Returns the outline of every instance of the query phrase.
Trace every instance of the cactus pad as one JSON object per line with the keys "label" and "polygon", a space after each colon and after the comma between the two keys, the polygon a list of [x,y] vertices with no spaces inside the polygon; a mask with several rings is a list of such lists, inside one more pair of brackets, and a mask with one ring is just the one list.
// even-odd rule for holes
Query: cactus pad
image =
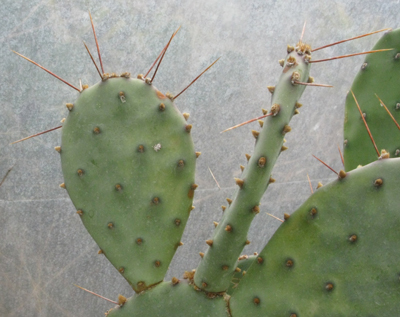
{"label": "cactus pad", "polygon": [[[386,111],[380,106],[380,102],[374,94],[377,94],[397,121],[400,122],[400,92],[398,85],[400,78],[400,29],[386,33],[377,43],[373,49],[388,49],[393,48],[393,50],[368,55],[361,67],[361,69],[355,79],[351,88],[361,108],[379,151],[384,149],[389,153],[391,157],[400,157],[400,132]],[[373,146],[351,93],[349,93],[346,100],[344,130],[344,157],[346,170],[351,170],[355,168],[359,165],[365,165],[376,160],[378,156]]]}
{"label": "cactus pad", "polygon": [[172,101],[152,86],[140,79],[121,78],[110,78],[82,91],[75,104],[68,104],[69,114],[62,129],[61,157],[65,186],[85,226],[99,246],[101,251],[128,281],[135,291],[139,291],[158,282],[162,281],[181,238],[192,204],[194,186],[195,153],[190,133],[191,126],[186,124],[184,117],[177,109]]}
{"label": "cactus pad", "polygon": [[400,310],[400,255],[396,250],[400,250],[400,233],[398,229],[400,225],[398,182],[400,175],[400,158],[382,160],[349,172],[344,179],[339,179],[319,189],[280,227],[243,278],[230,300],[230,308],[233,316],[376,316],[396,316]]}

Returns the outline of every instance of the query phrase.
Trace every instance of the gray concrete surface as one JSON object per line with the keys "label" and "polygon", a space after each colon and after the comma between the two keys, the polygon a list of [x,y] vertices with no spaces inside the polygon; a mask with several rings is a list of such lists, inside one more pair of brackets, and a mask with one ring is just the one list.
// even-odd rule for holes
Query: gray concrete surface
{"label": "gray concrete surface", "polygon": [[[181,29],[171,45],[154,83],[161,91],[177,93],[210,63],[221,55],[221,61],[175,102],[182,112],[189,112],[196,149],[203,153],[198,161],[196,181],[199,185],[195,198],[195,207],[182,240],[185,244],[177,252],[166,278],[182,276],[183,272],[195,268],[199,261],[198,252],[207,249],[204,241],[212,234],[213,224],[221,215],[220,207],[235,189],[233,178],[240,174],[239,164],[245,164],[245,153],[251,153],[254,141],[249,130],[258,128],[257,123],[220,135],[225,128],[262,114],[260,108],[270,106],[270,95],[265,86],[274,84],[280,73],[279,59],[284,58],[287,44],[294,44],[299,38],[305,20],[307,24],[304,40],[314,47],[385,27],[398,27],[399,1],[268,1],[264,0],[200,1],[142,1],[93,1],[3,0],[0,9],[2,20],[0,27],[0,179],[12,165],[13,169],[0,189],[0,316],[100,316],[114,305],[75,288],[75,283],[115,300],[119,293],[129,297],[133,293],[126,282],[104,257],[97,255],[98,248],[86,231],[65,191],[57,186],[63,181],[58,153],[53,150],[60,143],[60,130],[11,146],[11,142],[34,133],[54,127],[68,114],[64,104],[75,100],[77,92],[12,53],[11,49],[26,55],[74,84],[79,86],[79,79],[90,85],[98,82],[98,76],[82,44],[82,39],[95,51],[88,13],[90,8],[95,23],[106,71],[142,73],[149,67],[174,30],[181,25]],[[342,143],[343,108],[345,95],[364,58],[356,57],[313,65],[311,73],[317,82],[332,84],[334,88],[308,88],[302,98],[304,106],[292,122],[293,132],[287,135],[288,150],[281,155],[273,174],[278,181],[271,186],[262,200],[261,211],[248,236],[252,243],[244,249],[244,254],[260,251],[279,225],[278,221],[268,216],[266,212],[282,217],[284,212],[291,213],[310,195],[307,172],[315,187],[318,181],[326,183],[335,176],[310,156],[314,153],[337,169],[341,168],[337,145]],[[374,36],[316,52],[314,58],[328,57],[370,49],[381,35]],[[220,185],[219,189],[210,174],[208,168],[212,170]]]}

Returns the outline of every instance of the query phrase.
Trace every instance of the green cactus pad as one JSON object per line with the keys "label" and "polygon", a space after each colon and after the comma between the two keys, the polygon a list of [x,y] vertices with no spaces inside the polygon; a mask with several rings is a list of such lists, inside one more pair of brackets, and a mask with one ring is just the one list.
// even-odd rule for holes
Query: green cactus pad
{"label": "green cactus pad", "polygon": [[[377,43],[373,49],[386,49],[393,48],[393,50],[371,54],[368,55],[353,83],[351,90],[353,91],[368,124],[379,151],[383,149],[390,153],[391,157],[400,157],[400,131],[383,107],[380,106],[380,102],[375,94],[382,100],[399,124],[400,122],[400,91],[398,83],[400,82],[400,29],[397,30],[386,33]],[[344,151],[345,167],[347,171],[355,168],[359,165],[365,165],[376,160],[378,156],[371,141],[360,115],[353,97],[349,91],[346,99],[344,129]]]}
{"label": "green cactus pad", "polygon": [[397,316],[400,310],[400,224],[400,199],[398,183],[400,176],[400,158],[380,160],[347,173],[346,177],[335,181],[319,189],[280,227],[243,278],[230,300],[230,308],[233,316],[290,316],[294,317],[317,316]]}
{"label": "green cactus pad", "polygon": [[257,140],[253,155],[248,158],[248,164],[242,173],[241,178],[236,180],[238,187],[233,201],[225,211],[222,219],[219,223],[214,232],[211,245],[205,254],[196,271],[194,281],[196,285],[209,292],[219,292],[226,291],[230,286],[232,275],[236,267],[236,262],[247,241],[247,234],[253,219],[260,210],[259,205],[262,196],[271,182],[271,174],[273,167],[281,152],[285,135],[292,130],[288,124],[299,106],[298,101],[306,87],[296,82],[306,83],[309,79],[310,61],[311,57],[309,46],[299,42],[297,48],[289,47],[283,70],[278,83],[273,90],[270,114],[274,114],[266,118],[262,130],[259,134],[257,132],[253,133]]}
{"label": "green cactus pad", "polygon": [[139,79],[121,78],[111,78],[82,91],[74,106],[69,105],[70,111],[62,130],[61,161],[66,188],[85,226],[104,254],[128,281],[135,291],[140,291],[162,280],[179,243],[191,209],[194,189],[194,174],[196,157],[190,132],[190,128],[182,115],[170,100],[152,86]]}
{"label": "green cactus pad", "polygon": [[226,302],[222,296],[210,298],[202,291],[194,290],[193,286],[184,281],[175,284],[171,282],[163,282],[155,287],[144,292],[136,295],[127,300],[123,306],[112,309],[105,315],[108,317],[121,317],[142,316],[161,317],[165,316],[184,317],[194,316],[202,317],[206,316],[213,317],[220,317],[229,316],[227,311]]}

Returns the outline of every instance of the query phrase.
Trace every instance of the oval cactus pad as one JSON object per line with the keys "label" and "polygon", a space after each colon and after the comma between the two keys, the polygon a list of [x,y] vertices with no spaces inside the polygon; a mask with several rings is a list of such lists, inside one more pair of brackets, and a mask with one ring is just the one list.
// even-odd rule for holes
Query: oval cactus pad
{"label": "oval cactus pad", "polygon": [[192,206],[194,186],[195,153],[189,125],[170,99],[166,97],[151,85],[141,79],[120,78],[110,78],[82,91],[76,103],[66,105],[70,111],[62,130],[61,157],[65,186],[86,228],[99,246],[101,251],[128,281],[135,291],[140,291],[156,283],[162,281],[177,247],[181,244],[180,240]]}

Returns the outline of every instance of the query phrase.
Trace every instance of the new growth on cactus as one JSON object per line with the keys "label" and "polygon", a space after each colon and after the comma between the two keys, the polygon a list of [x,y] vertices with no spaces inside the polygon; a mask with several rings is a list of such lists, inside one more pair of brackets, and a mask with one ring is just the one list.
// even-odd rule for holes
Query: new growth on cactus
{"label": "new growth on cactus", "polygon": [[[349,93],[346,107],[345,132],[345,157],[346,171],[339,171],[337,180],[320,188],[292,215],[285,214],[282,225],[260,254],[241,256],[244,246],[250,243],[247,236],[250,225],[260,211],[260,199],[273,181],[272,170],[281,152],[287,150],[285,137],[291,130],[290,121],[302,105],[299,101],[307,86],[331,87],[315,83],[309,72],[313,63],[361,54],[378,53],[368,56],[354,84],[355,95],[363,107],[368,99],[381,104],[387,103],[394,121],[399,119],[399,95],[392,77],[396,78],[400,47],[400,30],[387,32],[372,51],[319,60],[312,60],[312,52],[328,46],[313,49],[302,41],[304,30],[296,46],[287,45],[287,56],[281,61],[282,73],[277,84],[268,88],[272,95],[270,110],[263,110],[263,115],[232,128],[260,119],[261,132],[252,130],[255,146],[252,156],[246,153],[247,167],[241,166],[242,175],[234,180],[237,188],[233,199],[228,198],[220,222],[214,222],[215,232],[205,242],[208,247],[196,269],[166,283],[164,277],[177,248],[182,245],[181,237],[191,211],[195,189],[195,165],[200,153],[195,151],[191,135],[192,125],[187,123],[189,115],[178,110],[173,101],[217,61],[211,65],[176,96],[160,92],[152,83],[171,41],[179,29],[172,36],[146,75],[131,78],[130,73],[105,73],[93,22],[90,16],[98,54],[100,69],[86,44],[86,49],[102,80],[95,85],[75,87],[38,64],[19,54],[79,92],[78,100],[66,104],[68,115],[61,125],[43,133],[58,129],[62,130],[61,144],[54,149],[60,153],[64,180],[60,187],[66,189],[84,225],[99,247],[99,254],[104,255],[127,281],[136,294],[128,299],[120,295],[116,307],[107,312],[108,316],[316,316],[396,315],[400,308],[399,256],[395,253],[400,247],[400,235],[397,228],[400,224],[398,185],[400,159],[388,159],[388,155],[365,159],[364,151],[370,152],[370,141],[365,139],[365,130],[355,112]],[[392,125],[389,137],[379,136],[377,142],[393,156],[399,156],[399,132],[393,133]],[[381,107],[363,113],[363,119],[375,126],[380,126],[382,121],[376,114]],[[381,79],[389,72],[393,73],[387,83]],[[371,163],[367,166],[355,170],[356,165]],[[370,98],[371,91],[382,99]],[[157,63],[152,78],[147,77]]]}

